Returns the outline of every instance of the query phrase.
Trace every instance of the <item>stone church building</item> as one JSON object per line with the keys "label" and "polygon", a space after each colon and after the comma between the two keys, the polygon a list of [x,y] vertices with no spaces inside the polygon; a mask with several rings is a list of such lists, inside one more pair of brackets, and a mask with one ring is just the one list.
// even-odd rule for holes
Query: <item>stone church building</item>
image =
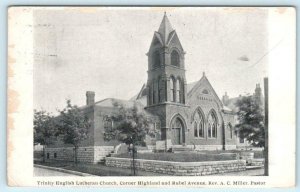
{"label": "stone church building", "polygon": [[[78,153],[78,157],[79,161],[93,162],[98,162],[116,148],[120,143],[113,141],[108,142],[104,141],[104,130],[113,124],[110,118],[113,112],[117,110],[113,103],[117,101],[127,107],[137,106],[147,114],[156,120],[154,127],[158,133],[155,138],[149,137],[146,138],[147,148],[152,150],[165,148],[190,148],[194,150],[221,150],[236,149],[240,142],[234,130],[236,119],[234,111],[223,103],[218,96],[204,72],[199,81],[189,84],[186,81],[185,58],[185,52],[178,35],[172,27],[168,18],[165,14],[157,32],[154,33],[147,55],[148,59],[148,79],[138,94],[128,101],[109,98],[95,103],[95,93],[90,91],[86,93],[87,101],[86,106],[82,106],[81,109],[92,121],[92,125],[89,131],[89,139],[83,141]],[[72,146],[65,145],[59,140],[46,148],[47,159],[68,160],[72,157],[73,151]]]}

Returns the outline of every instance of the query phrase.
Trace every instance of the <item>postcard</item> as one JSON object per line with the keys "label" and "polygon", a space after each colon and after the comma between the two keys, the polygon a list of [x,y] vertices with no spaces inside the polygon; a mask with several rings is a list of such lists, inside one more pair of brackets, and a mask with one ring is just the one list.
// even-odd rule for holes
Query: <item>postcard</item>
{"label": "postcard", "polygon": [[296,10],[292,7],[113,7],[87,7],[57,6],[51,7],[13,6],[8,8],[8,56],[7,173],[9,186],[64,187],[146,187],[173,188],[246,188],[295,187],[296,79]]}

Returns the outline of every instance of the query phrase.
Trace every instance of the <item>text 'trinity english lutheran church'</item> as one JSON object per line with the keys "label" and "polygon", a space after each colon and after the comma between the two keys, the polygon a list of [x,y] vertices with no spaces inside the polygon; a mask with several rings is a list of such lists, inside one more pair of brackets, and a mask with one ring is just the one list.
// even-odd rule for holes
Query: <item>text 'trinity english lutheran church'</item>
{"label": "text 'trinity english lutheran church'", "polygon": [[[184,147],[191,148],[195,150],[207,150],[236,149],[237,145],[243,145],[244,142],[239,139],[233,129],[236,121],[234,110],[228,107],[229,98],[226,94],[221,101],[214,90],[204,73],[200,80],[191,84],[187,84],[185,70],[185,52],[180,42],[178,35],[171,25],[166,14],[165,14],[157,32],[154,33],[148,53],[148,78],[147,82],[136,96],[128,101],[110,98],[97,102],[94,101],[95,93],[90,91],[86,92],[87,102],[86,106],[80,108],[92,121],[92,125],[89,131],[89,138],[81,143],[78,153],[78,160],[82,161],[95,163],[100,161],[113,150],[120,143],[116,141],[104,142],[104,130],[114,125],[110,117],[117,109],[113,103],[117,101],[127,107],[137,106],[148,115],[154,118],[156,122],[153,126],[158,133],[155,137],[146,137],[146,143],[149,150],[158,149],[162,147],[172,148],[173,147]],[[59,140],[46,148],[47,159],[67,160],[71,158],[73,153],[73,149],[71,145],[67,145]]]}

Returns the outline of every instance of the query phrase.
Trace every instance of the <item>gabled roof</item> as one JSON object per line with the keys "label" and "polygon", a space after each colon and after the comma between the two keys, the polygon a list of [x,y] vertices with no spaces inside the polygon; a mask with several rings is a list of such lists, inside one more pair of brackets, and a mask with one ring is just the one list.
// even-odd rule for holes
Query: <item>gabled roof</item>
{"label": "gabled roof", "polygon": [[[198,81],[197,81],[190,83],[187,84],[187,96],[190,97],[194,91],[195,90],[202,86],[206,83],[210,88],[211,89],[213,94],[217,100],[218,103],[222,109],[229,111],[231,111],[231,109],[227,107],[224,108],[224,106],[222,102],[219,98],[217,94],[216,93],[205,75],[203,75],[201,79]],[[141,104],[146,106],[147,98],[146,87],[144,83],[141,89],[137,95],[133,96],[130,100],[131,101],[139,101]]]}
{"label": "gabled roof", "polygon": [[124,100],[112,98],[108,98],[103,100],[102,100],[95,103],[94,106],[105,107],[113,108],[115,107],[115,103],[121,104],[122,105],[126,108],[131,108],[135,105],[139,110],[144,111],[147,115],[152,116],[152,114],[144,110],[145,104],[141,102],[141,99],[135,100]]}
{"label": "gabled roof", "polygon": [[209,81],[205,75],[205,73],[203,73],[203,75],[201,79],[197,82],[193,82],[196,84],[190,89],[190,91],[187,90],[187,96],[188,98],[192,96],[195,91],[196,90],[205,84],[209,85],[208,86],[212,92],[212,93],[217,100],[218,105],[223,109],[223,104],[222,102],[213,88]]}

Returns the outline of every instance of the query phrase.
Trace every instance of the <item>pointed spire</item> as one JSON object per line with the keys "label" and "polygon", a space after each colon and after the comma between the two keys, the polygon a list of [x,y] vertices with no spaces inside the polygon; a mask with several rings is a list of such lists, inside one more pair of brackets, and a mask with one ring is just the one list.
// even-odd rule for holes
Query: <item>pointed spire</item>
{"label": "pointed spire", "polygon": [[169,20],[166,14],[166,12],[164,12],[164,16],[159,28],[158,31],[160,34],[162,38],[164,43],[166,43],[168,39],[169,34],[174,30],[171,25]]}

